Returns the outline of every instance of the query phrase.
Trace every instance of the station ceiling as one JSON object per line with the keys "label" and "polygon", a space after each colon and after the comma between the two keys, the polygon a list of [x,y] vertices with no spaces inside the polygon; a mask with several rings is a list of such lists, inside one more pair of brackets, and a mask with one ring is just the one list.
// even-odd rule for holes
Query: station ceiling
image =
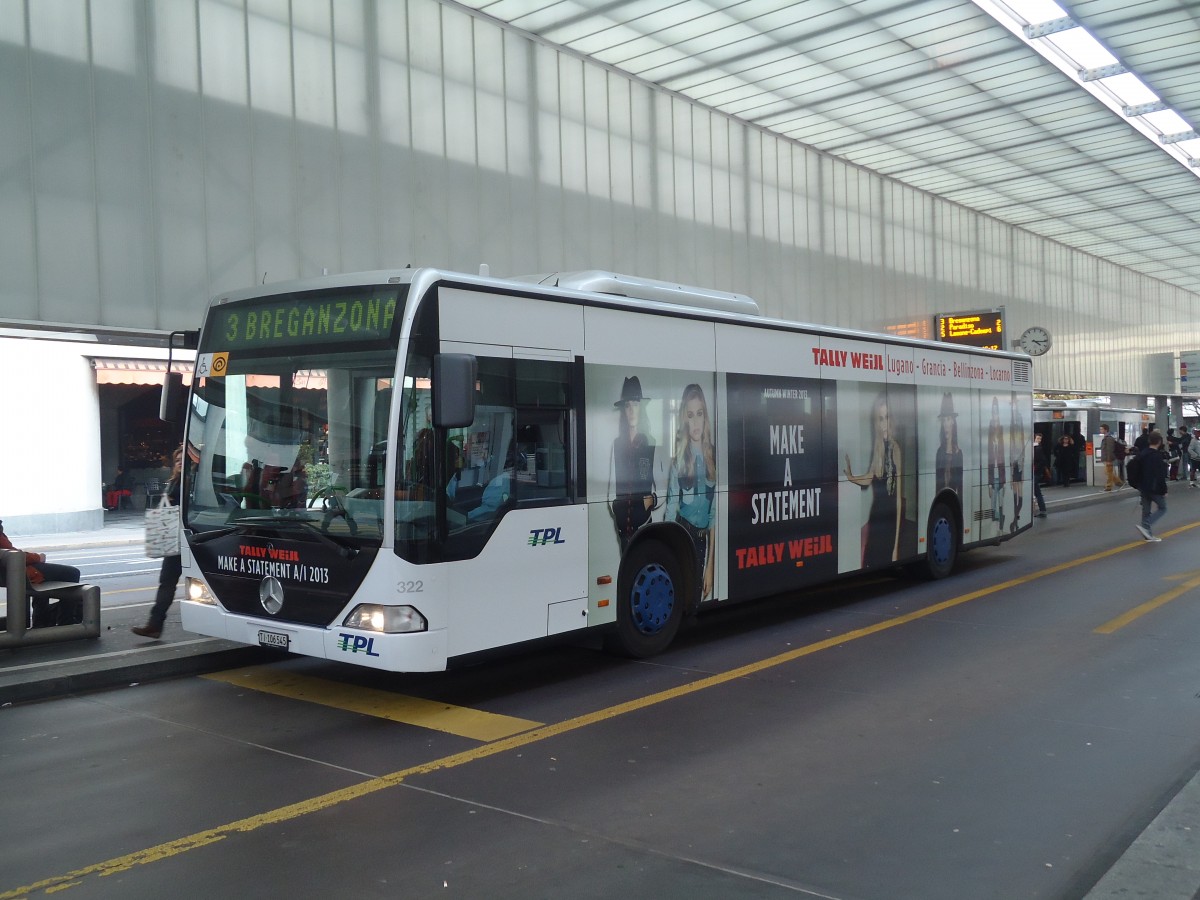
{"label": "station ceiling", "polygon": [[[1193,292],[1200,293],[1200,167],[1187,167],[1085,89],[970,0],[462,0],[462,5],[737,118],[1006,222]],[[1096,38],[1193,128],[1200,127],[1200,2],[1196,0],[1059,0],[1058,6]]]}

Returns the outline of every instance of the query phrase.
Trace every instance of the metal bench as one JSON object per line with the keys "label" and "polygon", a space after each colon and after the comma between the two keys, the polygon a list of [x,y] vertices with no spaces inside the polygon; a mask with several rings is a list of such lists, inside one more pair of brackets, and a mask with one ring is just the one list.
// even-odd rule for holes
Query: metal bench
{"label": "metal bench", "polygon": [[[0,572],[4,577],[7,605],[6,629],[0,633],[0,648],[86,638],[98,638],[100,634],[100,588],[93,585],[64,582],[45,582],[35,585],[27,584],[25,572],[25,553],[13,550],[0,550]],[[79,602],[83,620],[75,624],[50,626],[34,629],[29,628],[30,603],[35,599],[55,600],[61,602]]]}
{"label": "metal bench", "polygon": [[167,482],[153,480],[144,482],[143,487],[145,498],[145,508],[149,508],[158,504],[167,490]]}

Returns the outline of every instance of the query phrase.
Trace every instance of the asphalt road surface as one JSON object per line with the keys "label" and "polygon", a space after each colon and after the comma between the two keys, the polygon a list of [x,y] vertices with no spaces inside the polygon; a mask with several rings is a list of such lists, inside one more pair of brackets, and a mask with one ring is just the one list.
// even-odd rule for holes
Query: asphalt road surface
{"label": "asphalt road surface", "polygon": [[[664,655],[644,663],[606,656],[593,641],[545,646],[438,675],[389,675],[287,656],[263,666],[0,709],[0,753],[7,785],[0,800],[0,900],[66,887],[68,898],[168,896],[482,898],[837,898],[843,900],[1082,897],[1200,767],[1200,495],[1176,490],[1154,545],[1136,535],[1134,498],[1055,514],[1009,545],[968,553],[954,578],[935,583],[881,576],[709,614],[690,626]],[[150,604],[156,567],[107,555],[106,565],[127,566],[104,584],[105,605]]]}

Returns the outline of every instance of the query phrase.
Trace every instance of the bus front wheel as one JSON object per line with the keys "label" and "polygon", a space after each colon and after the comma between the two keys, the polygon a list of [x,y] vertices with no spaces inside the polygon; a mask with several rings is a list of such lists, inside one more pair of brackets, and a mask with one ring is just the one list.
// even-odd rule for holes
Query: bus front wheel
{"label": "bus front wheel", "polygon": [[950,575],[956,563],[959,546],[957,517],[949,505],[944,502],[936,502],[931,510],[927,530],[927,550],[925,564],[926,574],[933,579],[941,579]]}
{"label": "bus front wheel", "polygon": [[661,652],[671,643],[681,624],[684,610],[683,583],[677,559],[666,545],[658,541],[648,540],[631,549],[623,562],[617,601],[617,618],[616,629],[609,642],[610,649],[632,658],[646,658]]}

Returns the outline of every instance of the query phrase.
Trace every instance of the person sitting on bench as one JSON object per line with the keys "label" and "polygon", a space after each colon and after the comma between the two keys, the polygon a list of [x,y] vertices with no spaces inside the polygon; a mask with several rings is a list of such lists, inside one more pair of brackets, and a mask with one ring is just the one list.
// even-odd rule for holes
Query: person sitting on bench
{"label": "person sitting on bench", "polygon": [[[4,531],[2,519],[0,521],[0,549],[24,552],[26,564],[26,580],[29,585],[41,584],[47,581],[79,583],[81,574],[77,568],[63,564],[47,563],[45,553],[21,551],[13,545]],[[35,628],[59,624],[69,624],[70,622],[58,620],[67,614],[66,606],[70,605],[61,600],[51,608],[49,597],[35,597],[33,601],[33,615],[30,625]]]}

